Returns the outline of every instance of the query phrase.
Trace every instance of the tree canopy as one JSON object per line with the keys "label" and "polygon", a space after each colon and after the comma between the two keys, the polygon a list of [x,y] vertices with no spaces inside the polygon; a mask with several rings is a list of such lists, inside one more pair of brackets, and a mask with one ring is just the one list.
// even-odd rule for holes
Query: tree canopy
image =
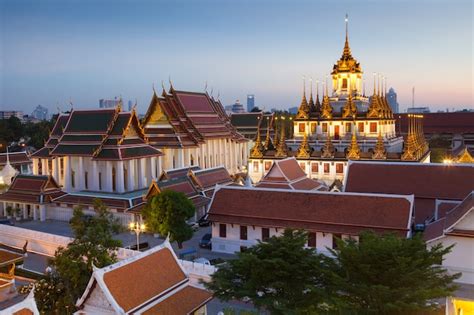
{"label": "tree canopy", "polygon": [[329,272],[331,286],[338,293],[337,304],[342,309],[348,309],[365,314],[405,314],[425,310],[435,309],[437,306],[428,302],[433,299],[447,297],[457,288],[452,283],[460,274],[449,275],[441,265],[444,256],[450,252],[452,247],[444,247],[440,244],[428,248],[419,234],[410,239],[399,237],[393,234],[377,235],[371,232],[363,232],[360,237],[360,243],[353,240],[346,241],[338,240],[337,250],[331,250],[333,257],[326,258],[326,267]]}
{"label": "tree canopy", "polygon": [[164,191],[154,196],[149,200],[142,213],[147,227],[151,232],[158,233],[165,238],[169,233],[170,237],[170,241],[176,241],[181,249],[183,242],[192,238],[193,232],[192,228],[185,222],[195,214],[195,208],[192,202],[182,193],[169,190],[164,190]]}
{"label": "tree canopy", "polygon": [[85,216],[81,208],[75,208],[71,224],[75,239],[65,248],[59,248],[56,252],[54,258],[51,262],[52,272],[35,287],[35,297],[39,310],[47,314],[71,314],[75,309],[75,303],[84,291],[93,271],[93,265],[99,268],[112,264],[116,261],[116,251],[121,245],[121,241],[113,239],[113,236],[120,228],[116,221],[100,200],[96,200],[94,207],[96,216]]}
{"label": "tree canopy", "polygon": [[286,230],[280,237],[272,237],[266,242],[260,242],[256,245],[237,255],[237,259],[229,261],[214,274],[210,283],[205,284],[217,298],[228,301],[233,299],[250,301],[258,308],[275,314],[418,314],[423,311],[435,310],[438,306],[432,301],[451,295],[456,288],[453,282],[460,274],[451,275],[440,265],[444,257],[452,249],[438,244],[428,248],[419,235],[408,239],[391,234],[379,235],[369,232],[361,233],[359,243],[355,240],[337,240],[337,250],[331,250],[325,255],[316,253],[315,249],[306,248],[307,234],[300,231]]}
{"label": "tree canopy", "polygon": [[313,249],[303,247],[307,242],[307,232],[286,229],[280,237],[270,237],[267,242],[261,242],[243,252],[238,253],[238,258],[234,260],[229,260],[224,266],[219,268],[212,276],[212,281],[204,285],[212,291],[217,298],[227,301],[232,299],[243,300],[249,300],[259,309],[264,309],[273,314],[309,314],[326,307],[323,303],[327,298],[328,292],[325,288],[325,281],[321,269],[321,255],[316,253]]}

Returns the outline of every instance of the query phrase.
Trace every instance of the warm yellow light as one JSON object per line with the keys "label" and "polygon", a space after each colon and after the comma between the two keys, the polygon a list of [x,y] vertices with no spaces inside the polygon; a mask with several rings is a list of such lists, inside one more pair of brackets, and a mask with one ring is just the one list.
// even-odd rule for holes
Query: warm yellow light
{"label": "warm yellow light", "polygon": [[135,226],[135,223],[134,222],[130,222],[129,226],[131,230],[134,230]]}
{"label": "warm yellow light", "polygon": [[142,230],[140,231],[145,231],[146,227],[145,229],[145,224],[141,224],[140,229]]}
{"label": "warm yellow light", "polygon": [[452,160],[447,158],[448,159],[444,159],[443,162],[445,164],[452,164],[453,161]]}

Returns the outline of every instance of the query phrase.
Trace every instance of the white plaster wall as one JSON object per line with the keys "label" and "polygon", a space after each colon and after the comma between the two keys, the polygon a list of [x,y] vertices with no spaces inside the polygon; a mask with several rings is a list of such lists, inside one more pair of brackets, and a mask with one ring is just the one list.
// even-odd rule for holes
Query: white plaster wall
{"label": "white plaster wall", "polygon": [[474,239],[470,238],[462,237],[450,236],[446,236],[446,237],[432,243],[433,244],[442,243],[446,247],[455,244],[451,252],[446,256],[443,262],[443,266],[447,268],[451,272],[455,273],[460,271],[463,275],[456,281],[461,283],[474,284]]}

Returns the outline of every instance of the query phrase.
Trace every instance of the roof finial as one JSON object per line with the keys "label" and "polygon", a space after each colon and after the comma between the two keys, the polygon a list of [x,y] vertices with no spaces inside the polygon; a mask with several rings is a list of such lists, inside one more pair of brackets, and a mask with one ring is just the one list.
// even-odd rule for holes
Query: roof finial
{"label": "roof finial", "polygon": [[155,85],[154,81],[152,84],[152,89],[154,93],[155,94],[156,94]]}
{"label": "roof finial", "polygon": [[310,98],[312,99],[313,92],[312,91],[312,84],[313,80],[311,76],[309,79],[310,83]]}
{"label": "roof finial", "polygon": [[218,90],[217,99],[218,100],[219,100],[220,94],[220,90]]}
{"label": "roof finial", "polygon": [[376,77],[377,73],[375,71],[373,74],[373,95],[377,94],[376,93]]}
{"label": "roof finial", "polygon": [[306,96],[305,92],[306,86],[305,81],[306,77],[303,75],[302,79],[303,81],[303,96],[305,97]]}
{"label": "roof finial", "polygon": [[9,165],[10,164],[9,157],[9,149],[8,151],[9,147],[7,142],[6,149],[6,165]]}
{"label": "roof finial", "polygon": [[212,98],[213,95],[213,87],[211,87],[211,91],[210,94]]}
{"label": "roof finial", "polygon": [[329,96],[328,91],[328,82],[327,84],[328,75],[326,75],[325,80],[325,87],[326,91],[324,92],[326,92],[326,96]]}
{"label": "roof finial", "polygon": [[346,41],[348,41],[348,15],[346,12],[345,19],[346,35]]}
{"label": "roof finial", "polygon": [[173,91],[174,89],[171,79],[171,77],[169,74],[169,81],[170,87],[170,91]]}
{"label": "roof finial", "polygon": [[207,92],[208,83],[206,79],[205,84],[204,91]]}

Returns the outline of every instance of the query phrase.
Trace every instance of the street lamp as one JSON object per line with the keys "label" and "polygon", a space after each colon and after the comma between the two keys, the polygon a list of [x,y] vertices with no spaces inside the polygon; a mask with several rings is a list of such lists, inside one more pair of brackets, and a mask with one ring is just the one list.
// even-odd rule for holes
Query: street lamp
{"label": "street lamp", "polygon": [[129,225],[131,231],[135,232],[136,236],[137,247],[137,251],[139,251],[139,234],[145,231],[145,224],[142,223],[137,221],[131,221]]}

